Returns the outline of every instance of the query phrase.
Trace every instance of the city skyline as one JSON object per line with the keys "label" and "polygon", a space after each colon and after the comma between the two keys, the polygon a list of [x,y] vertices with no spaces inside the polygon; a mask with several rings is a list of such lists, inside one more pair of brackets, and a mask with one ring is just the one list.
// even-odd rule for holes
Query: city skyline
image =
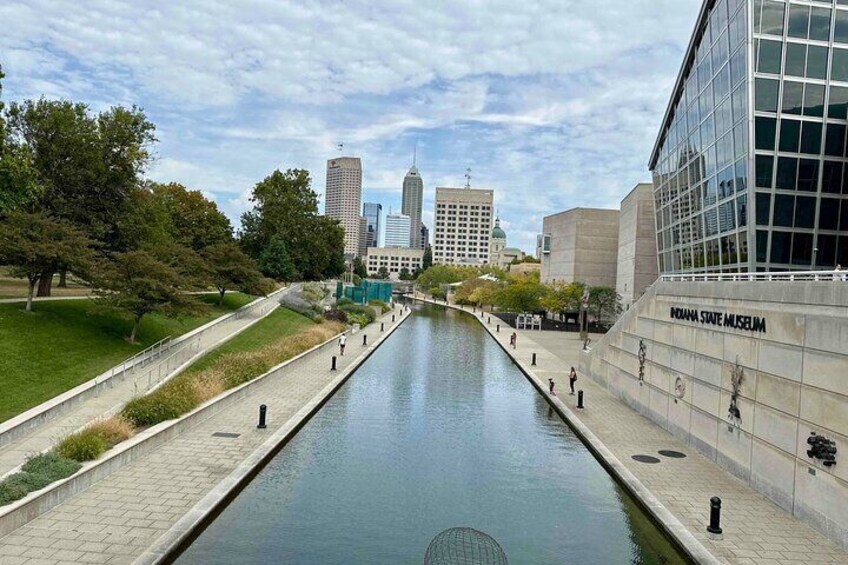
{"label": "city skyline", "polygon": [[[154,14],[142,5],[119,6],[89,2],[83,11],[57,1],[43,6],[12,0],[0,6],[0,19],[15,23],[0,37],[6,101],[41,97],[82,100],[98,111],[112,104],[141,105],[158,127],[157,159],[147,177],[164,182],[177,181],[212,196],[236,226],[249,204],[250,189],[274,169],[305,168],[312,172],[314,190],[323,196],[325,165],[339,143],[364,160],[363,198],[400,209],[401,182],[414,146],[418,146],[418,163],[426,182],[424,223],[431,226],[434,186],[461,186],[466,166],[473,169],[473,185],[493,188],[513,244],[530,251],[544,214],[575,206],[614,206],[635,183],[650,179],[646,161],[700,5],[698,0],[650,0],[608,2],[603,10],[582,2],[536,2],[484,12],[458,1],[450,9],[466,17],[442,19],[437,10],[423,9],[413,18],[401,18],[402,6],[365,10],[355,5],[305,7],[296,14],[282,6],[250,4],[213,15],[194,2],[160,6]],[[324,46],[308,39],[343,28],[349,31]],[[112,29],[135,29],[135,34],[97,32],[106,20]],[[373,41],[357,40],[366,28]],[[152,41],[160,32],[171,40]],[[351,64],[338,64],[342,52]]]}

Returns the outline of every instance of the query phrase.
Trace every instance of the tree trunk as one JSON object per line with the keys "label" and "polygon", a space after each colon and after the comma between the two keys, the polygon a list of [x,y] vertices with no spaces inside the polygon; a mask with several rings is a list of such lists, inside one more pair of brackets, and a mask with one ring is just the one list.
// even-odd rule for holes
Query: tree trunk
{"label": "tree trunk", "polygon": [[47,297],[51,296],[53,278],[55,271],[50,271],[43,271],[40,276],[37,297]]}
{"label": "tree trunk", "polygon": [[64,270],[60,271],[60,279],[58,285],[59,288],[66,288],[67,286],[67,270]]}
{"label": "tree trunk", "polygon": [[130,337],[129,338],[129,343],[134,344],[136,343],[136,338],[137,332],[140,326],[140,322],[143,315],[136,315]]}

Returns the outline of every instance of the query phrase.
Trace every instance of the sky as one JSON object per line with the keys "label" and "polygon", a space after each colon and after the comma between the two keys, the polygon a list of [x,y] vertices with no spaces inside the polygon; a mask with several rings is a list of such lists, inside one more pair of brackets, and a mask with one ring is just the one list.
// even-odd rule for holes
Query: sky
{"label": "sky", "polygon": [[313,188],[323,197],[326,160],[341,154],[359,156],[363,164],[363,201],[382,202],[384,211],[400,209],[402,181],[417,146],[417,164],[425,184],[423,221],[432,228],[435,186],[464,186],[466,168],[471,168],[471,187],[494,189],[497,209],[510,244],[532,253],[544,216],[578,206],[614,208],[636,183],[650,180],[647,163],[702,1],[698,0],[508,0],[392,1],[180,0],[176,2],[65,0],[0,1],[0,62],[6,74],[3,99],[62,98],[85,102],[96,112],[114,105],[140,105],[157,127],[156,158],[145,175],[160,182],[179,182],[214,199],[238,228],[240,214],[250,208],[250,189],[275,169],[304,168],[312,172]]}

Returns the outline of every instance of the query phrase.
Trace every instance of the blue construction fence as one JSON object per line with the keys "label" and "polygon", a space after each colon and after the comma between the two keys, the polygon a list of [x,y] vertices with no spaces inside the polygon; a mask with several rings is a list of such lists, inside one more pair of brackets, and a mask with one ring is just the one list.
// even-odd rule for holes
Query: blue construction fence
{"label": "blue construction fence", "polygon": [[387,281],[362,280],[359,286],[347,285],[339,281],[336,290],[336,300],[344,296],[357,304],[364,305],[373,300],[379,300],[388,303],[392,300],[392,283]]}

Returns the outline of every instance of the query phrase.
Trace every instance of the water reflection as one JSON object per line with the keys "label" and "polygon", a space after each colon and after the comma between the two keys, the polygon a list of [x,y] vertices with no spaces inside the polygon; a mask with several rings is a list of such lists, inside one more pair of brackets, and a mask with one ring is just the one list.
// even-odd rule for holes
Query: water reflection
{"label": "water reflection", "polygon": [[470,526],[491,534],[502,546],[513,563],[677,563],[681,559],[630,499],[625,495],[471,316],[435,307],[417,306],[414,316],[402,326],[180,558],[180,563],[368,563],[420,563],[432,536],[452,526]]}

